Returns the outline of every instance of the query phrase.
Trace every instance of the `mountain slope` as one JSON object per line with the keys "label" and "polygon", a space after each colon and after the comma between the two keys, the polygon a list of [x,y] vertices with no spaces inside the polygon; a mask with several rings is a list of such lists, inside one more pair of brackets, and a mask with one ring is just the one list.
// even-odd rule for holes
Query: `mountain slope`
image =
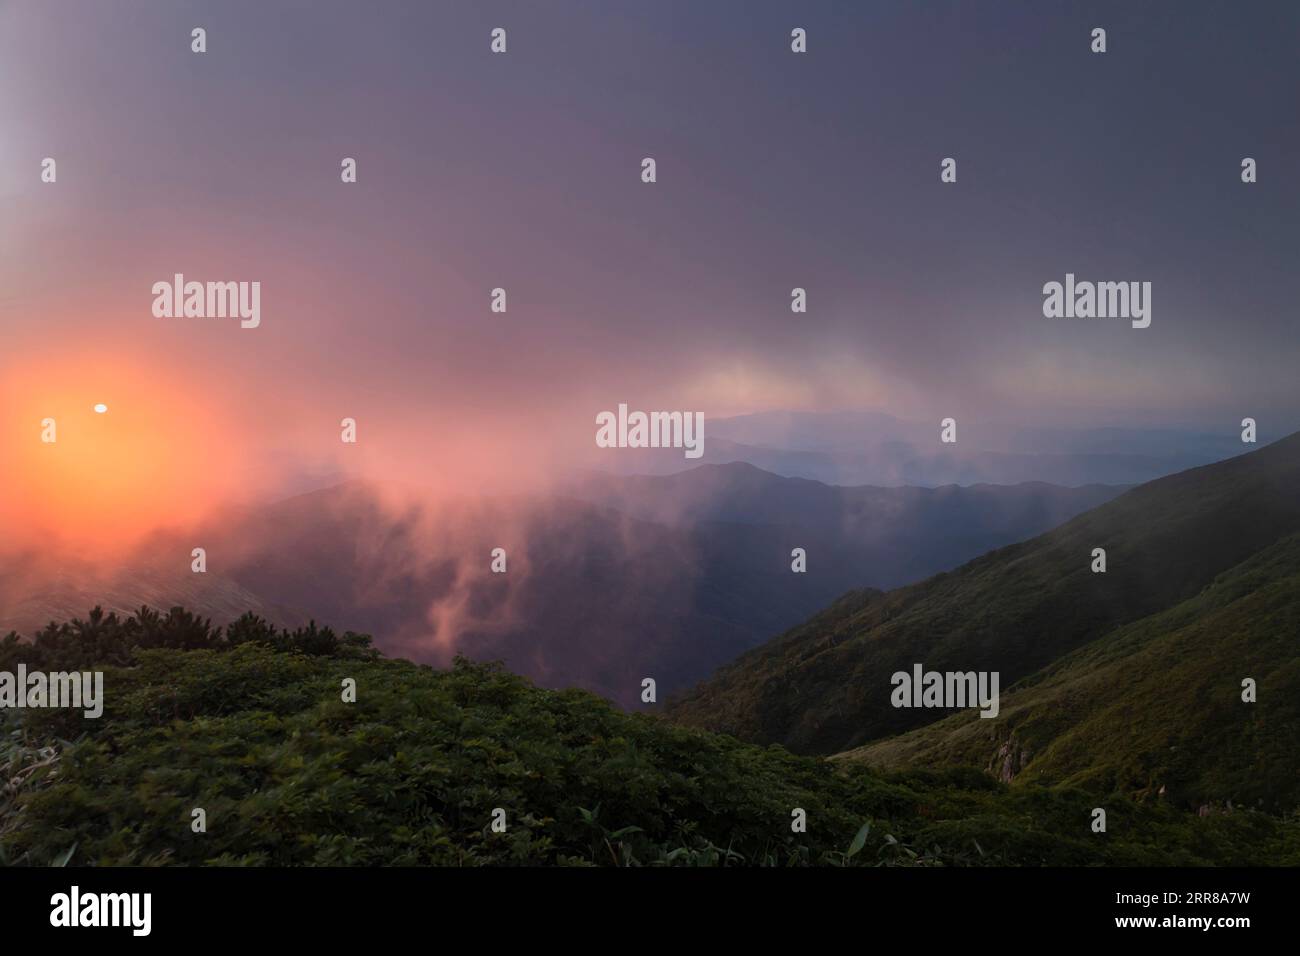
{"label": "mountain slope", "polygon": [[[1250,811],[1200,818],[1163,803],[1107,798],[1111,827],[1103,840],[1090,831],[1094,795],[1071,788],[1007,787],[974,772],[885,775],[673,726],[647,715],[625,714],[585,691],[544,691],[501,669],[459,662],[446,672],[372,655],[364,635],[335,636],[329,629],[289,634],[246,618],[222,634],[179,612],[127,619],[97,617],[48,630],[34,643],[0,640],[0,669],[105,669],[106,709],[98,720],[62,708],[0,709],[0,756],[8,784],[0,790],[0,865],[452,865],[1243,865],[1293,865],[1300,860],[1300,823]],[[188,825],[192,807],[206,810],[207,831],[195,836]],[[339,687],[348,678],[356,682],[356,701],[341,701]],[[807,812],[806,833],[791,827],[795,807]],[[504,833],[491,824],[504,811]]]}
{"label": "mountain slope", "polygon": [[[306,623],[309,615],[265,599],[261,593],[217,572],[198,574],[191,572],[189,549],[178,542],[167,545],[160,555],[148,546],[120,563],[87,560],[76,556],[22,554],[8,561],[0,560],[0,631],[14,630],[29,635],[51,622],[67,620],[97,604],[105,610],[128,614],[144,606],[186,606],[224,624],[249,611],[287,627]],[[176,556],[169,559],[167,549]]]}
{"label": "mountain slope", "polygon": [[[1300,559],[1300,534],[1268,547],[1220,577],[1198,595],[1167,610],[1118,629],[1059,660],[1003,695],[1000,718],[991,722],[964,712],[911,732],[844,753],[839,759],[885,767],[971,765],[994,772],[1002,781],[1064,783],[1106,792],[1161,793],[1180,804],[1237,803],[1284,811],[1300,806]],[[1244,677],[1256,681],[1258,701],[1246,704],[1241,697]]]}
{"label": "mountain slope", "polygon": [[[1003,688],[1115,628],[1192,597],[1218,575],[1285,536],[1300,531],[1300,435],[1294,435],[1258,451],[1148,483],[1037,538],[995,551],[951,572],[885,594],[864,592],[849,596],[801,626],[741,657],[674,703],[670,713],[682,723],[728,732],[749,740],[781,743],[799,752],[835,753],[936,720],[943,711],[892,708],[890,675],[919,663],[934,671],[1000,671]],[[1108,572],[1090,572],[1093,548],[1107,549]]]}

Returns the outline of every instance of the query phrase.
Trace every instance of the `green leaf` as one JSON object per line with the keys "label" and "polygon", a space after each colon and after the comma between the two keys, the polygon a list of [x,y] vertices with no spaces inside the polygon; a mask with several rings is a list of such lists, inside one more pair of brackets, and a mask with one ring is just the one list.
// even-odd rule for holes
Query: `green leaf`
{"label": "green leaf", "polygon": [[61,868],[66,867],[71,858],[77,849],[78,843],[74,842],[74,844],[69,848],[54,861],[51,866],[57,868]]}
{"label": "green leaf", "polygon": [[846,855],[847,858],[851,858],[861,851],[864,846],[871,826],[870,821],[867,821],[859,830],[851,843]]}

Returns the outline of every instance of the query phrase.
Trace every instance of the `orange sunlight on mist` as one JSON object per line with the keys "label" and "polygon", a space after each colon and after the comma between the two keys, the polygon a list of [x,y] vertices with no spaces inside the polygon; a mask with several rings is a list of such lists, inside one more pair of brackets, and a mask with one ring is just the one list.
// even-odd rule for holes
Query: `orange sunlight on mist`
{"label": "orange sunlight on mist", "polygon": [[[55,544],[94,550],[123,546],[159,526],[194,520],[238,479],[237,461],[243,451],[233,439],[235,433],[203,400],[202,390],[132,360],[113,358],[41,358],[0,376],[0,414],[4,446],[0,448],[0,527],[5,545]],[[52,418],[55,442],[43,442]],[[99,402],[107,407],[104,413],[94,411]]]}

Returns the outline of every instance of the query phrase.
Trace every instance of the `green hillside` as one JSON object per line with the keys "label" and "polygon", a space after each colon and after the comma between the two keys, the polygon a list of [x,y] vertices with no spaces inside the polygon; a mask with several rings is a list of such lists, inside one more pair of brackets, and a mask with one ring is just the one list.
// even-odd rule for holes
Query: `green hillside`
{"label": "green hillside", "polygon": [[[1300,807],[1300,538],[1298,534],[1270,547],[1218,578],[1197,597],[1115,631],[1058,661],[1002,697],[1001,716],[993,722],[962,713],[907,734],[848,752],[842,759],[884,766],[965,764],[989,770],[1005,781],[1064,782],[1106,792],[1114,789],[1141,794],[1162,794],[1182,806],[1232,802],[1282,811]],[[1257,702],[1243,703],[1241,681],[1248,676],[1257,682]]]}
{"label": "green hillside", "polygon": [[[1162,865],[1300,863],[1300,823],[1249,810],[1201,818],[1160,801],[1098,795],[1070,787],[1005,786],[978,772],[884,774],[675,726],[657,717],[624,713],[585,691],[544,691],[496,667],[463,662],[446,671],[376,657],[364,636],[309,627],[286,633],[247,616],[223,632],[176,608],[168,615],[102,616],[47,628],[32,642],[0,641],[0,670],[105,668],[106,709],[96,721],[58,710],[0,710],[0,864],[17,865],[756,865]],[[1109,814],[1106,834],[1090,832],[1091,810],[1100,804]],[[791,810],[807,810],[807,833],[791,832]],[[496,807],[506,811],[507,832],[494,833],[489,823]],[[206,833],[190,829],[195,807],[206,810]],[[344,679],[356,680],[356,703],[340,699]]]}
{"label": "green hillside", "polygon": [[[803,625],[746,654],[670,704],[670,715],[683,724],[723,732],[758,743],[780,743],[797,752],[833,754],[943,718],[944,710],[891,707],[891,674],[919,663],[934,671],[1000,671],[1003,689],[1114,630],[1193,598],[1219,575],[1300,528],[1300,435],[1293,435],[1261,450],[1145,484],[1037,538],[992,552],[953,571],[895,591],[852,593]],[[1107,550],[1107,573],[1091,573],[1092,550]],[[1246,662],[1224,661],[1225,674],[1236,674]]]}

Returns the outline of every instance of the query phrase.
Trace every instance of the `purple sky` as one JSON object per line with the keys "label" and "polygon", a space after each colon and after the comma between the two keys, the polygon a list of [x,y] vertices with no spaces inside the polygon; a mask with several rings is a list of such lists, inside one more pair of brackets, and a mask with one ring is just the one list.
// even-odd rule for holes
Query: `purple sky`
{"label": "purple sky", "polygon": [[[439,470],[549,469],[592,447],[595,412],[618,406],[699,410],[711,417],[769,409],[876,408],[913,421],[952,415],[1028,424],[1187,424],[1231,428],[1244,416],[1297,423],[1296,255],[1300,245],[1300,6],[1289,2],[1224,4],[640,3],[17,2],[0,3],[0,370],[9,384],[0,453],[31,442],[30,415],[59,403],[113,402],[113,379],[147,383],[129,401],[168,405],[179,388],[200,411],[193,430],[246,476],[269,468],[334,465],[343,415],[363,423],[358,459],[374,472],[405,478]],[[262,324],[253,331],[220,319],[154,319],[150,286],[179,272],[192,279],[261,281]],[[1083,279],[1152,282],[1153,324],[1043,318],[1041,287],[1070,271]],[[507,288],[509,313],[489,313],[489,289]],[[790,313],[791,287],[808,289],[808,314]],[[489,30],[507,28],[508,53],[489,53]],[[939,183],[940,159],[958,159],[958,183]],[[359,183],[339,182],[342,157],[358,159]],[[809,53],[790,52],[791,28],[808,29]],[[1089,52],[1092,27],[1108,29],[1108,53]],[[1259,183],[1240,183],[1244,156],[1259,161]],[[657,158],[658,183],[640,183],[642,157]],[[192,27],[208,29],[208,53],[190,52]],[[56,185],[38,178],[45,156],[58,161]],[[91,396],[82,369],[110,369]]]}

